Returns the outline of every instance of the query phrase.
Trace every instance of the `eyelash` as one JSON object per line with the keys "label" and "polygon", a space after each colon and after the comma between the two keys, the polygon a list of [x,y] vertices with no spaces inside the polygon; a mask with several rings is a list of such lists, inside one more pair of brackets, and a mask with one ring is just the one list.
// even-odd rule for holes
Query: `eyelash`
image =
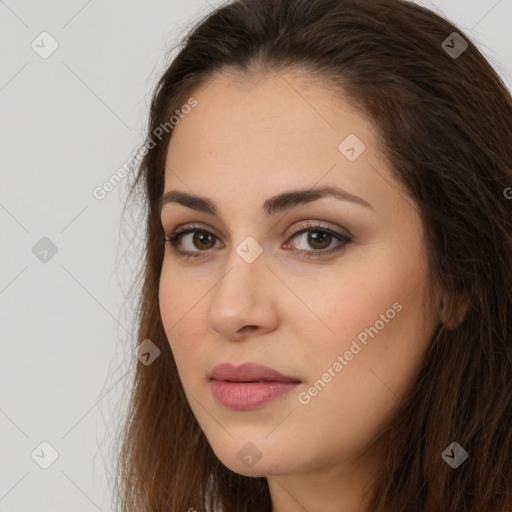
{"label": "eyelash", "polygon": [[[298,253],[307,258],[315,258],[330,255],[343,249],[352,242],[351,238],[333,230],[318,224],[310,224],[312,225],[301,226],[301,228],[290,235],[290,239],[305,232],[314,232],[327,233],[342,242],[331,249],[306,251],[304,250],[294,250]],[[201,253],[209,252],[209,250],[201,251],[183,251],[177,247],[182,237],[190,233],[199,232],[208,234],[218,239],[215,234],[200,225],[193,225],[183,229],[177,230],[169,236],[165,238],[165,243],[169,242],[173,250],[180,258],[190,259],[204,256]]]}

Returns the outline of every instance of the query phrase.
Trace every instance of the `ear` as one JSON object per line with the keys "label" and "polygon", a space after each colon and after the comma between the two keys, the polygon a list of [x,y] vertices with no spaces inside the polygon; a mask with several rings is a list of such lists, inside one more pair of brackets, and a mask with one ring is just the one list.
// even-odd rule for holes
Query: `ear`
{"label": "ear", "polygon": [[439,323],[443,324],[450,329],[456,328],[464,319],[469,309],[470,302],[460,295],[449,294],[444,291],[439,295],[438,304],[438,311]]}

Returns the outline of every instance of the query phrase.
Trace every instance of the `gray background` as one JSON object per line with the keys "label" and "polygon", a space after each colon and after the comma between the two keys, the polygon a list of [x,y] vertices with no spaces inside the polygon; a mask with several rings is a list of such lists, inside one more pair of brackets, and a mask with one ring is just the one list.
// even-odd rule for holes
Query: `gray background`
{"label": "gray background", "polygon": [[[0,43],[2,62],[0,69],[0,223],[2,239],[0,251],[0,330],[2,354],[0,361],[0,511],[111,511],[112,440],[115,435],[130,382],[126,376],[137,360],[127,348],[132,344],[134,298],[126,297],[140,257],[141,218],[135,214],[121,219],[121,207],[129,179],[125,179],[101,200],[95,198],[92,191],[110,178],[143,140],[149,95],[166,62],[168,48],[217,2],[201,0],[102,1],[96,0],[31,2],[11,0],[0,3]],[[510,88],[512,81],[512,0],[440,0],[423,3],[451,19],[471,36]],[[40,466],[52,462],[52,450],[41,442],[48,442],[59,455],[46,470]],[[40,56],[57,44],[57,50],[45,59]],[[39,36],[46,30],[51,36]]]}

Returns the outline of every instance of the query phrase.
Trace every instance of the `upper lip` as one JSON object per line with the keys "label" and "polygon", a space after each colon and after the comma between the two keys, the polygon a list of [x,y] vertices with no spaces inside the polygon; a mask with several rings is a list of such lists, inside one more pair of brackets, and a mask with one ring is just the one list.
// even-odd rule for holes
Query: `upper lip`
{"label": "upper lip", "polygon": [[209,376],[213,380],[220,380],[236,382],[254,382],[258,381],[273,382],[300,382],[300,380],[294,377],[287,376],[269,367],[255,363],[245,363],[239,366],[235,366],[230,363],[222,363],[215,366]]}

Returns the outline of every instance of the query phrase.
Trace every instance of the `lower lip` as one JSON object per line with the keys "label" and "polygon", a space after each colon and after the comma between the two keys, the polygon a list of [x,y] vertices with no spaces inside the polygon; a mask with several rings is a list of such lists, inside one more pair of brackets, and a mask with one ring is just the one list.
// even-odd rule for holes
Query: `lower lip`
{"label": "lower lip", "polygon": [[234,410],[248,410],[260,407],[288,393],[300,383],[296,382],[279,382],[275,381],[269,382],[252,382],[248,383],[211,380],[210,383],[213,394],[216,400],[224,407]]}

